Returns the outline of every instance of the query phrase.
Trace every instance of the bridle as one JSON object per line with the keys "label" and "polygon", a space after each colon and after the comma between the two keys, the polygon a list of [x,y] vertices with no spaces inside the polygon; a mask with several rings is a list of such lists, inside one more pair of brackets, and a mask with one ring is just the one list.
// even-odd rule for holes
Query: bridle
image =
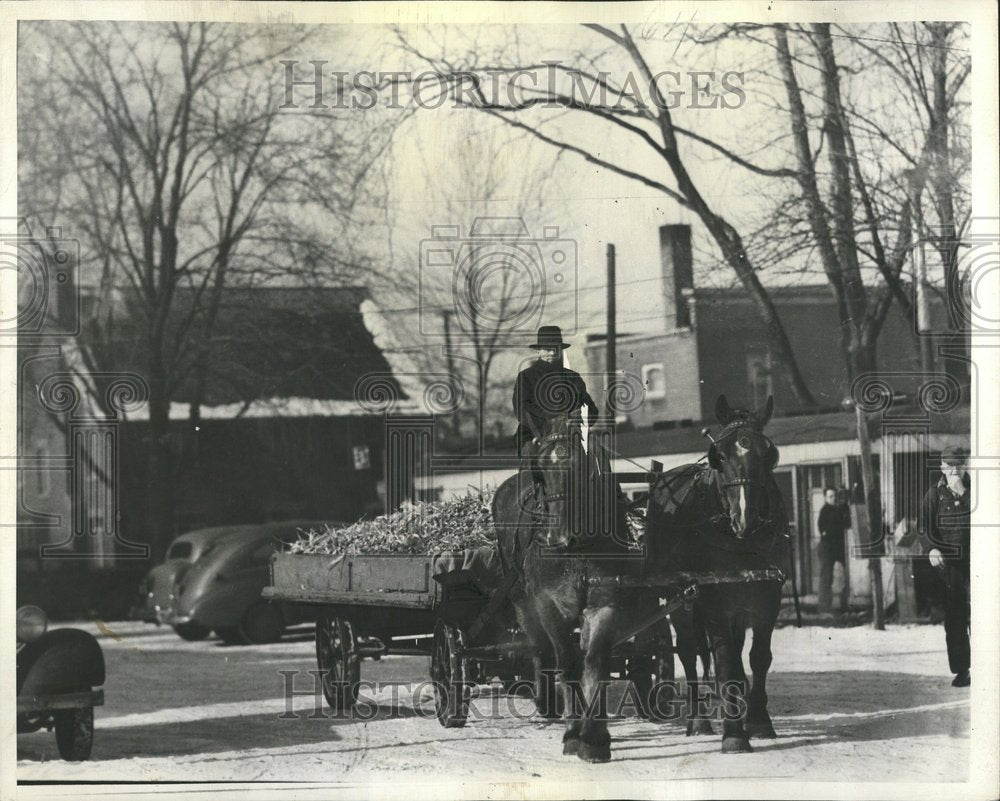
{"label": "bridle", "polygon": [[[725,426],[717,439],[713,439],[712,449],[716,449],[719,443],[728,438],[737,435],[744,429],[750,429],[764,441],[769,451],[777,451],[776,445],[764,433],[754,426],[753,422],[745,419],[740,419],[730,423]],[[738,477],[730,479],[718,481],[718,485],[722,488],[757,486],[767,492],[767,482],[748,477]],[[766,518],[761,518],[758,524],[751,531],[737,535],[738,540],[754,534],[762,527],[773,523],[772,515],[769,514]],[[728,518],[726,514],[712,516],[714,521]],[[712,470],[717,471],[721,480],[721,470],[713,466]],[[718,455],[722,456],[717,450]]]}
{"label": "bridle", "polygon": [[[572,433],[554,433],[539,438],[539,454],[542,446],[561,441],[565,441],[568,443],[572,441]],[[545,492],[543,484],[541,495],[541,500],[545,503],[564,500],[568,498],[569,493],[565,491],[550,493]],[[540,468],[543,470],[547,468]]]}
{"label": "bridle", "polygon": [[[723,440],[736,435],[744,428],[748,428],[763,439],[769,449],[778,450],[773,442],[761,431],[755,428],[752,422],[741,419],[730,423],[725,426],[717,439],[712,440],[714,448]],[[766,486],[766,482],[747,477],[739,477],[720,482],[720,486],[726,488],[730,487],[755,485]]]}
{"label": "bridle", "polygon": [[[532,454],[532,462],[537,462],[542,446],[560,441],[570,441],[572,436],[568,433],[554,433],[538,438],[539,442],[538,451]],[[546,504],[567,499],[569,495],[567,491],[552,493],[545,492],[544,483],[538,481],[541,485],[540,500]],[[522,511],[530,514],[532,512],[524,507],[524,497],[519,498],[519,505]]]}

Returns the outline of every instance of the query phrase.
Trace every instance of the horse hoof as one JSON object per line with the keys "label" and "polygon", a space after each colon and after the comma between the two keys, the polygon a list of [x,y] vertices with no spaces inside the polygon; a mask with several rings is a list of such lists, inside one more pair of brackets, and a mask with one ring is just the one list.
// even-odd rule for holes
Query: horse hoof
{"label": "horse hoof", "polygon": [[579,749],[580,751],[581,742],[577,737],[563,740],[563,755],[569,756],[578,755]]}
{"label": "horse hoof", "polygon": [[710,735],[714,735],[714,733],[710,720],[705,718],[688,719],[687,730],[687,736]]}
{"label": "horse hoof", "polygon": [[723,739],[722,746],[722,753],[749,753],[753,750],[747,737],[731,736]]}
{"label": "horse hoof", "polygon": [[577,755],[581,760],[591,763],[605,763],[611,761],[611,752],[609,744],[594,744],[584,741],[580,741]]}
{"label": "horse hoof", "polygon": [[747,722],[745,726],[748,737],[762,739],[769,739],[777,737],[771,721],[764,721],[759,723]]}

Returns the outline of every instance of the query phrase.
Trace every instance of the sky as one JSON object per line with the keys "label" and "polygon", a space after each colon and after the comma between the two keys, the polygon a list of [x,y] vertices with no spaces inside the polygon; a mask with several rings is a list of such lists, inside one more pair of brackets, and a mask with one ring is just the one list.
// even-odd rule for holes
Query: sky
{"label": "sky", "polygon": [[[586,335],[605,332],[607,244],[616,245],[619,332],[656,333],[663,330],[665,318],[657,230],[663,223],[693,225],[696,286],[732,286],[736,281],[693,214],[655,188],[599,167],[570,152],[557,156],[556,149],[481,112],[445,103],[442,108],[422,108],[402,121],[384,158],[370,176],[372,191],[361,198],[359,216],[366,220],[362,245],[387,280],[373,285],[373,300],[392,318],[400,347],[437,346],[441,337],[421,339],[420,310],[436,312],[450,301],[447,275],[427,292],[421,283],[423,254],[435,226],[454,225],[459,243],[469,243],[472,223],[480,217],[522,217],[530,242],[563,241],[570,256],[558,291],[547,296],[544,314],[522,323],[528,334],[539,323],[562,325],[576,347],[572,356],[581,367],[579,352]],[[680,90],[674,123],[719,141],[765,167],[789,166],[786,118],[773,110],[780,96],[768,47],[737,40],[706,47],[692,40],[703,32],[678,22],[634,26],[633,32],[653,69],[677,72],[665,85]],[[583,53],[621,85],[628,81],[630,65],[600,35],[579,26],[536,25],[531,27],[473,26],[404,29],[405,40],[430,58],[444,56],[457,67],[498,63],[579,64]],[[424,71],[429,65],[404,49],[391,29],[379,26],[320,26],[298,56],[297,77],[309,77],[311,60],[323,61],[327,76],[339,69],[354,78],[365,72]],[[703,147],[684,144],[685,162],[707,203],[737,226],[746,240],[770,210],[773,179],[759,178]],[[667,165],[648,145],[589,115],[556,110],[530,110],[517,117],[533,124],[545,118],[548,135],[578,143],[599,157],[672,186]],[[895,110],[898,103],[878,73],[860,71],[843,79],[870,108]],[[823,282],[821,274],[796,272],[805,260],[804,255],[789,265],[794,272],[765,271],[764,283]],[[386,106],[389,94],[383,90],[375,109],[345,111],[378,119],[405,116]],[[712,108],[695,108],[708,98],[696,98],[694,87],[709,85],[717,96]],[[807,60],[798,65],[804,87],[813,86],[815,75]],[[554,268],[542,255],[539,267],[548,277]],[[889,115],[887,124],[902,125],[903,113]],[[274,80],[281,83],[285,68],[275,64]],[[739,74],[728,85],[721,82],[723,74]],[[813,108],[818,100],[807,93],[806,102]],[[351,98],[365,100],[365,94],[355,90]],[[440,325],[440,314],[427,315]]]}
{"label": "sky", "polygon": [[[549,225],[577,244],[577,311],[562,310],[563,326],[577,331],[579,337],[604,331],[606,245],[613,242],[617,250],[619,329],[648,334],[662,330],[664,317],[659,264],[658,227],[665,223],[693,225],[697,286],[734,286],[736,277],[728,267],[720,266],[716,249],[694,215],[658,190],[590,163],[574,153],[564,153],[553,166],[555,149],[474,109],[444,107],[421,109],[401,127],[395,140],[389,177],[393,260],[403,269],[412,269],[412,262],[432,224],[458,224],[464,236],[476,215],[523,216],[532,237]],[[653,68],[678,71],[681,97],[673,122],[715,139],[766,167],[791,166],[786,117],[772,110],[781,97],[769,51],[757,43],[727,42],[712,48],[693,43],[680,25],[649,25],[635,31]],[[460,66],[477,57],[480,63],[508,62],[519,52],[519,62],[536,64],[550,60],[572,61],[580,51],[591,55],[605,49],[601,36],[576,26],[537,26],[520,30],[483,26],[463,29],[407,29],[403,35],[425,55],[444,54]],[[757,244],[751,235],[771,209],[768,193],[775,193],[773,179],[758,177],[705,148],[686,146],[686,165],[709,205],[736,224],[750,245]],[[637,139],[590,116],[559,111],[523,111],[523,120],[536,123],[546,114],[547,133],[580,144],[605,159],[673,186],[663,158]],[[735,82],[746,94],[742,99],[714,83],[714,92],[726,94],[716,108],[695,108],[691,84],[706,85],[706,79],[688,74],[695,71],[742,74]],[[805,254],[780,269],[769,269],[762,274],[766,284],[826,283],[815,263],[805,272]],[[386,35],[378,64],[377,69],[426,68],[426,62],[410,61],[391,35]],[[874,107],[899,101],[886,97],[889,87],[872,71],[863,101]],[[628,65],[612,54],[598,62],[620,83],[627,79]],[[482,175],[491,170],[499,173],[499,183],[489,200],[469,174]],[[819,101],[807,93],[815,73],[803,62],[800,77],[810,109]],[[852,76],[853,89],[866,86],[864,73]],[[536,202],[525,204],[525,185],[529,185]]]}

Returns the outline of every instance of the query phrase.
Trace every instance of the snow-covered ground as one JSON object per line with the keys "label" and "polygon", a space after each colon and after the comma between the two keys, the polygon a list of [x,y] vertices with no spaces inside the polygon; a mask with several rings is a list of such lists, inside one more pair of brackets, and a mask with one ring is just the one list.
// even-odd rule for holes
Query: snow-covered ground
{"label": "snow-covered ground", "polygon": [[362,705],[355,719],[333,720],[311,694],[292,698],[297,719],[285,719],[284,671],[300,671],[293,686],[300,692],[311,689],[314,652],[310,631],[301,630],[275,646],[225,647],[216,641],[184,643],[169,630],[140,624],[112,624],[102,632],[93,623],[81,624],[99,636],[108,662],[105,706],[97,710],[95,747],[89,763],[71,764],[58,761],[53,734],[42,732],[18,737],[18,780],[165,781],[274,781],[380,783],[417,788],[442,780],[646,783],[654,795],[670,780],[734,777],[750,780],[869,782],[962,782],[968,776],[970,753],[970,690],[951,688],[940,626],[893,626],[880,633],[867,628],[781,628],[774,634],[774,662],[767,689],[778,739],[755,741],[752,755],[720,754],[720,736],[686,738],[681,722],[657,725],[627,715],[611,722],[613,760],[596,766],[561,754],[561,725],[533,718],[531,701],[484,692],[466,728],[445,730],[435,721],[430,694],[418,688],[428,675],[427,658],[400,656],[362,664],[362,679],[381,683],[402,682],[398,690],[383,688]]}

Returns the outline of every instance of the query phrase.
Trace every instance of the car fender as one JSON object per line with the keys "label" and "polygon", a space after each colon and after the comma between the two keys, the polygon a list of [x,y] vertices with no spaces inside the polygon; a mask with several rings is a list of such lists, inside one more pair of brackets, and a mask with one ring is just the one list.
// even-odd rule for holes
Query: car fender
{"label": "car fender", "polygon": [[105,663],[102,650],[96,639],[88,633],[79,629],[65,628],[47,632],[37,639],[25,645],[17,654],[17,695],[45,695],[103,686],[105,679]]}
{"label": "car fender", "polygon": [[267,581],[257,576],[247,576],[231,580],[212,588],[210,592],[200,594],[197,598],[188,603],[181,603],[178,608],[179,613],[203,625],[213,628],[224,626],[235,626],[240,624],[247,609],[261,599],[263,587]]}

